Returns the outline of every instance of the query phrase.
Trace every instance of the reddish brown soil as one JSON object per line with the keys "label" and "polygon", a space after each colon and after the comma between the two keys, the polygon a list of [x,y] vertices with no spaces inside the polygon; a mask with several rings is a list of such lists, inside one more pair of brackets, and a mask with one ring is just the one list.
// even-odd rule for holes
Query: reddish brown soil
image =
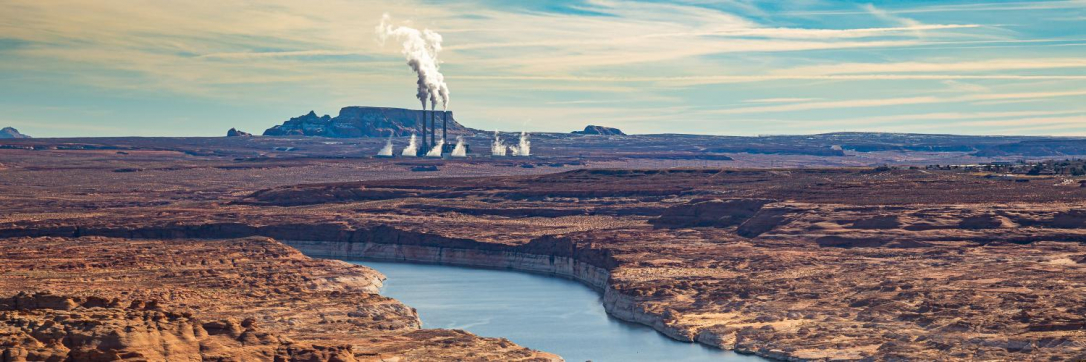
{"label": "reddish brown soil", "polygon": [[[1072,360],[1086,358],[1086,215],[1086,189],[1057,177],[1037,177],[1017,182],[952,171],[846,169],[772,170],[586,170],[544,175],[521,175],[527,169],[480,161],[461,164],[477,178],[410,179],[408,168],[379,160],[281,160],[283,167],[215,168],[229,161],[208,159],[163,160],[159,154],[132,165],[145,171],[113,172],[118,156],[80,154],[84,161],[12,162],[0,175],[0,234],[9,244],[81,245],[89,240],[115,245],[102,251],[124,250],[152,238],[165,249],[186,239],[226,239],[257,236],[286,240],[390,243],[566,256],[609,270],[611,289],[630,297],[639,312],[659,322],[652,326],[679,338],[780,358],[810,359],[1011,360]],[[331,348],[349,343],[362,351],[415,356],[412,351],[436,351],[429,334],[455,332],[381,330],[388,337],[372,348],[320,323],[288,327],[256,318],[263,331]],[[82,298],[84,294],[49,274],[65,271],[59,262],[42,273],[25,266],[15,272],[29,275],[23,286],[0,289],[10,291],[39,288]],[[465,336],[462,353],[524,356],[521,348]],[[246,301],[230,307],[194,309],[202,322],[244,315]],[[295,292],[301,303],[322,298],[311,292]],[[192,166],[176,170],[149,166],[175,163]],[[183,274],[169,291],[189,283]],[[72,259],[96,260],[87,253]],[[65,237],[61,239],[26,239],[43,236]],[[257,308],[260,315],[275,313]]]}
{"label": "reddish brown soil", "polygon": [[219,240],[139,240],[87,237],[83,238],[20,238],[0,240],[0,288],[6,295],[0,299],[0,355],[4,361],[210,360],[223,361],[352,361],[388,359],[543,360],[553,357],[520,347],[504,339],[482,338],[460,331],[420,329],[415,311],[397,301],[374,294],[383,276],[370,269],[336,261],[312,259],[274,240],[263,238]]}

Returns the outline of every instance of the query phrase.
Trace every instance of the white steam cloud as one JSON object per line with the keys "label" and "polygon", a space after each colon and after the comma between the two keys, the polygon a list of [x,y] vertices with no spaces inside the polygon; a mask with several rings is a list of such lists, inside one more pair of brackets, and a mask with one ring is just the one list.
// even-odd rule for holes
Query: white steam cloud
{"label": "white steam cloud", "polygon": [[420,100],[423,109],[426,109],[426,102],[430,101],[431,109],[436,109],[436,105],[441,102],[443,109],[447,109],[450,100],[449,90],[439,69],[438,55],[442,49],[442,35],[427,29],[420,30],[405,26],[393,26],[390,15],[384,14],[375,30],[382,45],[390,38],[402,41],[402,52],[406,59],[407,63],[418,76],[416,97]]}
{"label": "white steam cloud", "polygon": [[441,157],[443,152],[444,140],[438,138],[436,142],[426,155],[426,157]]}
{"label": "white steam cloud", "polygon": [[509,147],[512,156],[530,156],[530,141],[528,138],[528,133],[523,131],[522,132],[519,141],[518,145],[514,145]]}
{"label": "white steam cloud", "polygon": [[401,155],[404,156],[413,157],[417,156],[418,150],[418,145],[417,140],[415,134],[412,134],[409,141],[409,145],[402,151]]}
{"label": "white steam cloud", "polygon": [[393,152],[392,135],[390,135],[384,147],[378,152],[378,156],[384,156],[389,157],[393,156]]}
{"label": "white steam cloud", "polygon": [[491,149],[492,156],[506,156],[506,147],[503,142],[498,131],[495,131]]}
{"label": "white steam cloud", "polygon": [[457,136],[457,142],[451,154],[452,157],[467,157],[466,150],[466,145],[465,147],[463,136]]}

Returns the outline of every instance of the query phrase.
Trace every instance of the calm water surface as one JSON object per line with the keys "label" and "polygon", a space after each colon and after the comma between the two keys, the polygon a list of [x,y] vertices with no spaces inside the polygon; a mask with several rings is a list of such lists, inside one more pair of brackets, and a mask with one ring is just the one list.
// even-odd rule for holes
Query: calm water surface
{"label": "calm water surface", "polygon": [[397,299],[417,309],[425,328],[463,329],[485,337],[504,337],[526,347],[558,354],[569,361],[767,361],[758,357],[741,355],[695,344],[674,341],[648,327],[620,321],[606,315],[599,294],[581,283],[561,278],[517,272],[434,265],[361,261],[351,261],[375,269],[388,276],[382,295]]}

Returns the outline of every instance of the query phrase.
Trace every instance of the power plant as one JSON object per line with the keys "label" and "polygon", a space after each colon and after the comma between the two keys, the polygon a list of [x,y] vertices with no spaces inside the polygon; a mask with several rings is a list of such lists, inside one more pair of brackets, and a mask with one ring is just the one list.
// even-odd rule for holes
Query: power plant
{"label": "power plant", "polygon": [[[421,121],[422,127],[421,144],[416,144],[414,136],[402,155],[420,157],[465,157],[471,150],[459,136],[455,145],[449,143],[447,137],[448,106],[450,101],[450,91],[439,68],[438,55],[442,49],[442,35],[428,29],[420,30],[406,26],[394,26],[389,15],[385,13],[375,30],[382,45],[389,38],[400,40],[402,44],[401,51],[407,61],[407,65],[417,74],[417,88],[416,97],[422,105]],[[531,155],[529,138],[527,132],[522,132],[517,144],[508,146],[508,155],[526,157]],[[507,154],[506,147],[496,132],[491,156],[503,156]],[[439,140],[436,136],[437,105],[440,101],[442,108],[442,136]],[[391,155],[383,149],[380,155]],[[427,101],[431,109],[427,112]]]}
{"label": "power plant", "polygon": [[[422,106],[422,144],[415,151],[416,156],[440,157],[453,153],[455,146],[448,143],[447,136],[448,105],[450,100],[450,91],[439,68],[438,55],[442,48],[442,35],[428,29],[421,30],[405,26],[394,26],[386,13],[375,30],[382,43],[389,38],[402,40],[402,52],[408,64],[417,75],[417,91],[416,96]],[[440,100],[442,107],[442,136],[439,141],[436,136],[436,106]],[[428,100],[430,104],[430,112],[425,108]],[[426,138],[429,130],[429,139]]]}
{"label": "power plant", "polygon": [[[421,114],[422,134],[422,143],[415,148],[415,153],[417,157],[430,156],[440,156],[448,154],[452,154],[456,145],[448,143],[448,119],[449,111],[445,110],[441,111],[441,116],[442,126],[440,139],[436,138],[437,124],[437,115],[439,112],[435,110],[428,111],[424,108]],[[434,151],[439,147],[440,151]]]}

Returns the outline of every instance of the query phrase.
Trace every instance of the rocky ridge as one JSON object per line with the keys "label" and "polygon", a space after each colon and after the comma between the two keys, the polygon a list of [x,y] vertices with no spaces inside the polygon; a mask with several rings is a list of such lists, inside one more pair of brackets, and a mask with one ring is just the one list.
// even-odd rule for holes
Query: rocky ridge
{"label": "rocky ridge", "polygon": [[252,135],[250,133],[238,130],[236,128],[232,128],[227,132],[226,137],[251,137]]}
{"label": "rocky ridge", "polygon": [[0,353],[6,361],[73,360],[90,361],[121,360],[357,361],[396,358],[407,360],[448,359],[473,360],[550,360],[555,356],[524,349],[505,340],[478,337],[460,331],[423,330],[413,309],[376,293],[383,277],[371,269],[337,261],[315,260],[277,242],[264,238],[206,241],[184,240],[134,240],[91,237],[78,239],[50,238],[0,240],[0,290],[6,291],[0,298]]}
{"label": "rocky ridge", "polygon": [[329,347],[295,343],[289,339],[263,331],[253,319],[201,321],[191,313],[166,310],[156,303],[136,300],[124,305],[118,298],[108,299],[96,297],[71,297],[42,293],[30,294],[22,292],[9,298],[0,298],[0,348],[3,361],[107,361],[130,360],[189,361],[227,360],[248,361],[268,360],[287,361],[295,360],[356,361],[349,345]]}
{"label": "rocky ridge", "polygon": [[13,127],[5,127],[0,130],[0,139],[11,139],[28,138],[32,138],[29,136],[21,133]]}
{"label": "rocky ridge", "polygon": [[[257,235],[288,241],[323,241],[336,250],[411,250],[409,256],[447,255],[443,262],[500,263],[493,255],[513,255],[516,268],[557,268],[575,263],[606,272],[605,306],[616,316],[647,324],[671,337],[783,359],[824,360],[1073,360],[1082,356],[1083,268],[1086,262],[1082,210],[1086,196],[1074,177],[1053,175],[1008,179],[952,170],[860,169],[745,169],[582,170],[550,175],[344,182],[329,178],[299,178],[291,175],[335,175],[342,168],[345,180],[364,178],[359,168],[379,162],[360,159],[272,162],[198,163],[189,155],[168,166],[186,166],[178,171],[159,171],[132,158],[141,151],[91,150],[58,152],[72,158],[84,153],[89,157],[66,163],[48,151],[9,151],[41,162],[14,161],[0,206],[0,237],[24,242],[33,235],[56,235],[83,240],[92,235],[112,236],[132,246],[135,239],[233,238]],[[126,167],[137,163],[147,171],[117,174],[111,156]],[[77,168],[80,182],[57,186]],[[412,337],[434,332],[408,332]]]}
{"label": "rocky ridge", "polygon": [[572,134],[591,135],[626,135],[622,131],[617,128],[601,126],[591,125],[587,125],[583,131],[573,131]]}
{"label": "rocky ridge", "polygon": [[[340,138],[359,137],[377,137],[421,135],[423,128],[423,117],[432,117],[436,112],[396,108],[351,106],[342,108],[337,117],[318,116],[312,111],[302,116],[292,118],[281,125],[277,125],[265,131],[264,136],[316,136]],[[445,112],[448,118],[446,126],[449,135],[464,135],[473,134],[477,131],[465,127],[458,123],[451,112]],[[437,133],[440,136],[443,113],[438,111],[436,115]]]}
{"label": "rocky ridge", "polygon": [[379,257],[385,254],[412,260],[509,268],[572,276],[602,290],[606,308],[615,316],[651,326],[671,337],[781,359],[821,360],[904,359],[1032,359],[1081,357],[1086,341],[1079,338],[1086,299],[1074,291],[1086,287],[1085,217],[1076,211],[1086,197],[1082,188],[1043,178],[1024,184],[962,173],[909,170],[888,171],[854,170],[586,170],[553,175],[439,180],[399,180],[290,186],[255,192],[218,211],[171,210],[172,225],[122,213],[98,224],[85,220],[78,225],[38,222],[0,229],[0,235],[104,235],[128,238],[217,238],[259,235],[283,240],[314,255]]}

